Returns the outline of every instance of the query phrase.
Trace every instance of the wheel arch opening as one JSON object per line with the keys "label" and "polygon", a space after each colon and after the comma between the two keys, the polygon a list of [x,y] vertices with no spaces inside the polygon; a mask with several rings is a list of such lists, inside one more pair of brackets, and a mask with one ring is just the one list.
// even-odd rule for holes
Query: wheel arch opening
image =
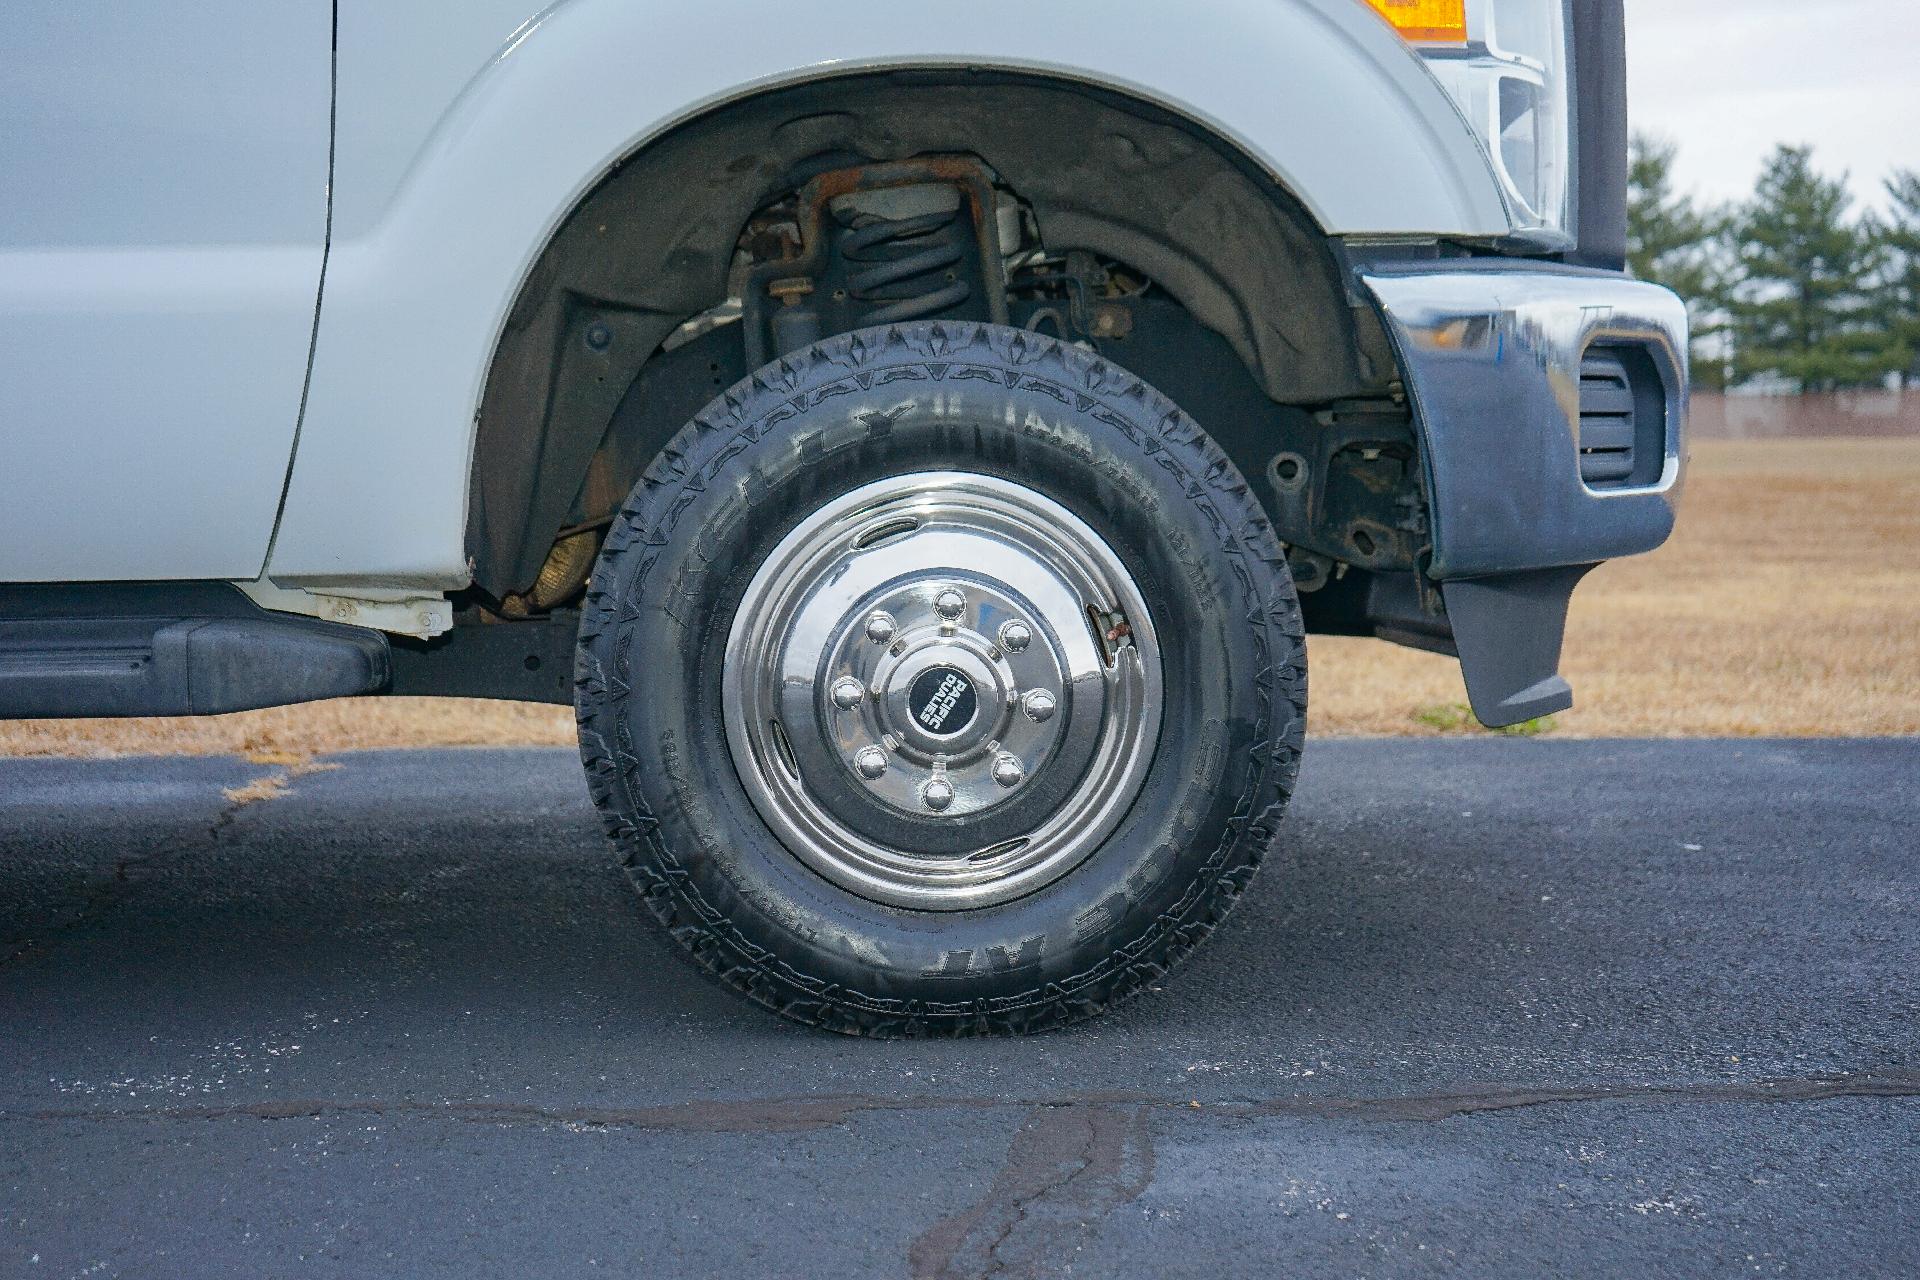
{"label": "wheel arch opening", "polygon": [[[615,167],[581,199],[538,257],[509,315],[485,381],[473,457],[467,542],[478,591],[489,600],[536,611],[584,581],[580,552],[664,442],[701,406],[746,371],[720,337],[744,230],[757,211],[826,169],[947,154],[977,157],[1028,210],[1048,252],[1088,254],[1150,280],[1164,300],[1152,329],[1102,345],[1102,352],[1156,384],[1212,432],[1259,491],[1284,541],[1311,540],[1309,512],[1294,510],[1264,477],[1277,455],[1314,456],[1307,444],[1338,406],[1367,403],[1375,420],[1390,417],[1394,362],[1371,309],[1350,294],[1337,248],[1294,196],[1228,140],[1157,105],[1107,89],[1039,75],[951,70],[863,73],[759,93],[712,109],[648,143]],[[689,320],[717,316],[706,345],[687,338]]]}

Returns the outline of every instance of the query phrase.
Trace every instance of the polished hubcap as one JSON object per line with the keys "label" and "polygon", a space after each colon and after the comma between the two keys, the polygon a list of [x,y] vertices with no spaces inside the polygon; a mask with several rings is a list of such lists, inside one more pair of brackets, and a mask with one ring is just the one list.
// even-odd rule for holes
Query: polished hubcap
{"label": "polished hubcap", "polygon": [[864,487],[815,512],[781,542],[751,582],[736,615],[725,654],[723,702],[735,765],[755,806],[785,846],[830,881],[878,901],[924,909],[964,909],[1009,900],[1061,876],[1105,840],[1136,797],[1151,759],[1161,718],[1161,661],[1152,622],[1133,580],[1103,540],[1061,505],[1025,487],[968,472],[938,472],[897,477]]}

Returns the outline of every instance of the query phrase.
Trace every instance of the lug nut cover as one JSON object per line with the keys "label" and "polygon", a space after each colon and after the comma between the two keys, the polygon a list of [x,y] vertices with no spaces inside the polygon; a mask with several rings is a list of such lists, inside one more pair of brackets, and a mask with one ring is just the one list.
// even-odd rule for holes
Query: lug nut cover
{"label": "lug nut cover", "polygon": [[992,767],[992,777],[1002,788],[1013,788],[1025,779],[1025,767],[1018,758],[1010,754],[1003,754],[996,759]]}
{"label": "lug nut cover", "polygon": [[844,677],[833,684],[831,691],[831,698],[835,705],[843,710],[850,710],[860,705],[865,698],[865,691],[860,682],[850,677]]}
{"label": "lug nut cover", "polygon": [[1022,700],[1023,709],[1028,717],[1037,723],[1050,719],[1057,708],[1057,701],[1052,694],[1044,690],[1033,690],[1026,694]]}
{"label": "lug nut cover", "polygon": [[936,776],[924,785],[921,792],[921,797],[926,806],[935,811],[942,811],[951,805],[955,797],[954,786],[944,777]]}
{"label": "lug nut cover", "polygon": [[891,615],[883,611],[877,611],[868,618],[865,627],[865,634],[870,641],[876,644],[885,644],[892,640],[897,630],[896,624]]}
{"label": "lug nut cover", "polygon": [[965,596],[958,589],[949,587],[939,592],[935,599],[935,609],[942,617],[950,620],[958,618],[965,608],[966,602]]}
{"label": "lug nut cover", "polygon": [[1024,650],[1032,641],[1032,632],[1025,623],[1018,621],[1009,621],[1002,626],[999,633],[1000,642],[1009,652],[1018,652]]}
{"label": "lug nut cover", "polygon": [[855,754],[854,763],[857,770],[868,780],[876,780],[886,772],[887,766],[886,754],[879,747],[867,746]]}

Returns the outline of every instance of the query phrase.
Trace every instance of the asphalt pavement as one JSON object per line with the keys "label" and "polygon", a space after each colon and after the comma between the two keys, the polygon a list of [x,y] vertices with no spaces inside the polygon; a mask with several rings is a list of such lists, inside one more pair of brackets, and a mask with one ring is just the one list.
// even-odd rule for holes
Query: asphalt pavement
{"label": "asphalt pavement", "polygon": [[1215,940],[1164,985],[1095,1024],[1027,1040],[871,1043],[791,1027],[711,986],[650,932],[603,842],[573,755],[565,750],[374,753],[341,757],[312,772],[236,760],[0,761],[0,1276],[646,1276],[811,1277],[1459,1275],[1915,1276],[1920,1259],[1920,742],[1568,742],[1491,740],[1313,743],[1280,853]]}

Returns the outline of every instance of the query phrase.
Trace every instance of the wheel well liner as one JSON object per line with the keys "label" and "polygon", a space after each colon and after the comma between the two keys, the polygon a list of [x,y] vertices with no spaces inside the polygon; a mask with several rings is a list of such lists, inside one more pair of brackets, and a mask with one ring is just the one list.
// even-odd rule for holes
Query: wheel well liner
{"label": "wheel well liner", "polygon": [[773,91],[717,108],[661,137],[618,166],[583,199],[545,248],[510,314],[485,384],[474,453],[468,546],[477,586],[495,595],[522,589],[537,575],[617,404],[640,369],[678,325],[722,300],[739,231],[753,211],[818,167],[942,152],[976,153],[1032,208],[1049,250],[1083,249],[1128,263],[1149,275],[1207,327],[1223,335],[1269,397],[1284,403],[1314,404],[1379,390],[1393,369],[1370,309],[1353,304],[1331,245],[1299,202],[1228,143],[1161,109],[1107,90],[1023,73],[872,72]]}

